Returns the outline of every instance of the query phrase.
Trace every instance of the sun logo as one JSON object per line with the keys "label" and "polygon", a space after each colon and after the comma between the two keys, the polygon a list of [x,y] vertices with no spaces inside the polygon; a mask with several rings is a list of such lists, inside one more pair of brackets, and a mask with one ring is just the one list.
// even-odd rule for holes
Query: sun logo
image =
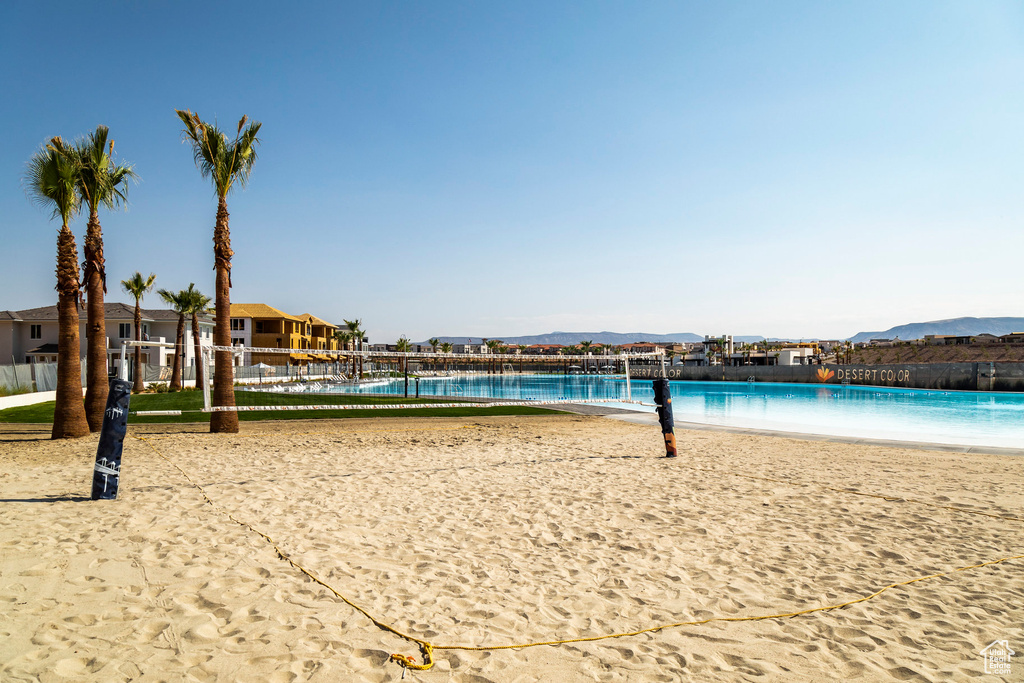
{"label": "sun logo", "polygon": [[832,379],[835,375],[834,370],[823,368],[817,369],[817,377],[820,382],[827,382]]}

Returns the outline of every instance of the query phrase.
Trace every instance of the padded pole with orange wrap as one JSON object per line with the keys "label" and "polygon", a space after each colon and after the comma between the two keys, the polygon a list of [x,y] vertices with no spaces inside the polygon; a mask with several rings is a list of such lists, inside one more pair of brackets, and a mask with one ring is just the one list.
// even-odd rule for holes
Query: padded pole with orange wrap
{"label": "padded pole with orange wrap", "polygon": [[677,457],[677,452],[674,431],[674,423],[668,378],[653,379],[654,397],[666,447],[666,457]]}

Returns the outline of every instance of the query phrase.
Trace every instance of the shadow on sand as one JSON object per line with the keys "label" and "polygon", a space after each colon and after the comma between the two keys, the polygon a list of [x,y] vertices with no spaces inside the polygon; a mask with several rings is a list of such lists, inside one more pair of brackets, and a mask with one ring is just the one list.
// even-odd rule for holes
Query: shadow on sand
{"label": "shadow on sand", "polygon": [[46,503],[69,502],[79,503],[82,502],[91,502],[91,497],[85,496],[77,496],[69,494],[61,494],[57,495],[29,498],[0,498],[0,503]]}

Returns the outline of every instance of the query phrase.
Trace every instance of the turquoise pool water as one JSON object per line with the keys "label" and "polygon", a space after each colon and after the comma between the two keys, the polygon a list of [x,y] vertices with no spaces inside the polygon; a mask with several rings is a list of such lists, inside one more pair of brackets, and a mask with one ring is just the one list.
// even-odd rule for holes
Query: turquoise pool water
{"label": "turquoise pool water", "polygon": [[[950,444],[1024,448],[1024,394],[997,392],[948,392],[929,390],[830,385],[717,382],[670,382],[676,421],[854,437],[920,441]],[[582,376],[487,375],[482,376],[420,379],[420,396],[448,396],[525,399],[626,399],[625,380],[620,377]],[[368,387],[347,386],[324,388],[329,391],[402,394],[405,385],[401,379]],[[650,380],[632,380],[632,399],[653,402],[653,389]],[[613,403],[609,405],[636,410],[654,411],[649,407]],[[410,396],[415,390],[415,383],[410,379]]]}

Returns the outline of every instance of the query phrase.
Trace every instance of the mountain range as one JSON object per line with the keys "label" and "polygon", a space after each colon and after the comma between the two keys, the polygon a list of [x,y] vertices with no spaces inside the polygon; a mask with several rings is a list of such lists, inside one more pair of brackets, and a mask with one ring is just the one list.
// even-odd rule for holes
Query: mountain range
{"label": "mountain range", "polygon": [[965,336],[986,333],[999,336],[1016,332],[1024,332],[1024,317],[994,317],[990,318],[963,317],[959,318],[900,325],[884,331],[870,332],[861,332],[849,339],[854,342],[864,342],[873,339],[899,339],[904,340],[919,339],[927,335],[950,335]]}
{"label": "mountain range", "polygon": [[[854,342],[862,342],[877,338],[909,340],[921,338],[926,335],[975,335],[985,333],[1000,335],[1024,331],[1024,317],[993,317],[989,318],[963,317],[958,318],[900,325],[883,331],[871,331],[861,332],[847,339]],[[601,332],[570,332],[557,331],[547,334],[499,337],[507,345],[559,344],[568,346],[586,340],[605,345],[618,345],[641,342],[671,342],[690,343],[703,341],[704,336],[693,333],[674,333],[670,334]],[[483,343],[482,337],[463,337],[446,336],[437,338],[442,342],[450,342],[454,344]],[[754,343],[763,340],[763,336],[734,336],[734,342]],[[781,341],[785,338],[770,338],[769,341]]]}
{"label": "mountain range", "polygon": [[[606,345],[618,345],[641,342],[657,342],[664,343],[671,342],[690,343],[703,341],[704,337],[693,333],[656,334],[650,333],[619,333],[607,331],[599,332],[568,332],[557,331],[547,334],[520,336],[498,337],[507,345],[559,344],[565,346],[576,344],[584,340]],[[450,342],[454,344],[479,344],[483,342],[481,337],[438,337],[440,342]],[[763,337],[751,336],[733,337],[736,342],[746,341],[750,342],[761,341]]]}

